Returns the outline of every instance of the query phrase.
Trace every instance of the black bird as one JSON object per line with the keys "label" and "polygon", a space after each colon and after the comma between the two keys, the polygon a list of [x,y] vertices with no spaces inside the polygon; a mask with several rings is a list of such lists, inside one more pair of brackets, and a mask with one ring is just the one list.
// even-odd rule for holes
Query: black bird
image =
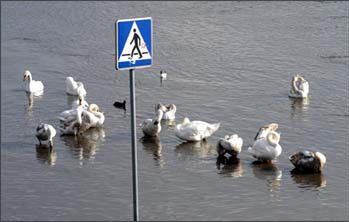
{"label": "black bird", "polygon": [[114,107],[126,110],[126,100],[122,101],[124,102],[116,102],[118,101],[114,102],[114,105],[113,103]]}

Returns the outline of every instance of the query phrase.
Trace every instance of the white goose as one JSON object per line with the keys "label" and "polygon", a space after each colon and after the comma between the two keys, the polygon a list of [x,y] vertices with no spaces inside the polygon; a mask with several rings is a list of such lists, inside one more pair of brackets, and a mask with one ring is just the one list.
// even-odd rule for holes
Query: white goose
{"label": "white goose", "polygon": [[80,134],[86,131],[90,128],[98,127],[102,127],[104,123],[105,119],[103,112],[100,112],[98,105],[94,104],[92,104],[89,106],[89,110],[83,110],[82,113],[82,122],[79,131]]}
{"label": "white goose", "polygon": [[186,116],[181,124],[177,124],[175,130],[175,135],[179,138],[183,140],[190,141],[200,141],[209,137],[219,129],[220,125],[220,123],[210,124],[206,122],[200,121],[191,121]]}
{"label": "white goose", "polygon": [[161,131],[161,120],[163,116],[164,112],[160,109],[157,109],[155,115],[153,119],[145,119],[141,125],[142,130],[144,134],[144,136],[152,137],[154,136],[158,136]]}
{"label": "white goose", "polygon": [[305,150],[306,151],[302,151],[292,154],[289,158],[290,162],[294,165],[296,169],[302,172],[318,173],[322,171],[324,166],[326,162],[326,158],[323,153],[311,151]]}
{"label": "white goose", "polygon": [[65,81],[66,83],[66,93],[70,95],[78,96],[79,95],[86,96],[86,91],[82,82],[76,81],[72,78],[74,77],[67,77]]}
{"label": "white goose", "polygon": [[162,118],[162,119],[167,120],[175,120],[175,114],[177,109],[175,104],[162,104],[160,103],[156,105],[155,110],[161,109],[164,113],[163,117]]}
{"label": "white goose", "polygon": [[48,124],[41,123],[37,126],[36,131],[36,135],[35,135],[39,141],[39,142],[41,146],[41,141],[46,141],[48,140],[50,148],[54,147],[53,146],[53,139],[56,134],[56,131],[54,127],[53,126]]}
{"label": "white goose", "polygon": [[292,78],[292,87],[289,93],[289,97],[298,98],[305,98],[308,96],[309,90],[309,85],[308,81],[304,79],[305,78],[298,74]]}
{"label": "white goose", "polygon": [[44,87],[43,83],[41,81],[37,81],[32,79],[32,76],[29,70],[26,70],[24,73],[23,77],[23,81],[27,81],[25,88],[25,91],[29,93],[34,93],[35,95],[43,93]]}
{"label": "white goose", "polygon": [[280,155],[282,151],[282,147],[279,144],[280,138],[280,134],[274,131],[272,131],[268,133],[266,137],[262,138],[259,139],[254,142],[253,146],[248,148],[248,152],[255,158],[261,161],[270,162],[270,161],[275,159]]}
{"label": "white goose", "polygon": [[236,134],[230,135],[232,136],[227,135],[223,138],[220,138],[217,145],[217,151],[220,156],[223,155],[227,154],[226,153],[230,154],[233,158],[236,158],[237,156],[241,151],[243,143],[243,139]]}
{"label": "white goose", "polygon": [[257,139],[265,138],[268,134],[268,133],[272,131],[276,131],[278,128],[278,124],[276,123],[271,123],[266,125],[265,125],[260,128],[255,137],[254,140],[259,140]]}

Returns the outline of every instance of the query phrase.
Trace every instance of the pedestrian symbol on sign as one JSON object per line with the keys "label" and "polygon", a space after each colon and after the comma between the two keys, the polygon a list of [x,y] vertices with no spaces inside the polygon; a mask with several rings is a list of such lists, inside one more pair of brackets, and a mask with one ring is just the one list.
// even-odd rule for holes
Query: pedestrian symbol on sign
{"label": "pedestrian symbol on sign", "polygon": [[141,45],[141,40],[137,33],[136,34],[136,29],[133,29],[134,35],[132,40],[130,44],[132,44],[134,41],[134,48],[132,50],[130,59],[132,59],[134,54],[135,49],[137,49],[139,55],[139,59],[143,57],[142,54],[142,53],[139,48],[139,45]]}

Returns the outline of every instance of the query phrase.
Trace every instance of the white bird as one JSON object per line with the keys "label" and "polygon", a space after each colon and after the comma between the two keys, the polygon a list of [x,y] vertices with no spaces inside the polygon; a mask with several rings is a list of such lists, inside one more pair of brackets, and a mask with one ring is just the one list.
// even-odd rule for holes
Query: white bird
{"label": "white bird", "polygon": [[276,131],[278,128],[278,124],[276,123],[271,123],[266,125],[265,125],[260,128],[255,137],[254,140],[259,140],[257,139],[265,138],[268,134],[268,133],[272,131]]}
{"label": "white bird", "polygon": [[225,155],[226,153],[230,154],[233,158],[236,158],[237,156],[241,151],[243,143],[243,139],[236,134],[230,135],[232,136],[227,135],[223,138],[220,138],[217,145],[217,151],[219,155]]}
{"label": "white bird", "polygon": [[200,141],[209,137],[219,129],[220,125],[220,123],[210,124],[206,122],[200,121],[190,121],[186,116],[181,124],[177,124],[175,130],[175,135],[179,138],[183,140],[190,141]]}
{"label": "white bird", "polygon": [[39,141],[39,142],[41,146],[41,141],[46,141],[48,140],[50,148],[54,147],[53,146],[53,139],[56,134],[56,131],[54,127],[53,126],[48,124],[41,123],[37,126],[36,131],[36,135],[35,135]]}
{"label": "white bird", "polygon": [[61,135],[76,135],[79,133],[82,122],[82,115],[83,109],[80,107],[76,109],[71,111],[65,118],[60,119],[63,125],[64,126],[59,128]]}
{"label": "white bird", "polygon": [[90,128],[98,127],[102,127],[104,123],[105,119],[103,112],[100,112],[98,105],[94,104],[92,104],[89,106],[89,110],[83,110],[82,113],[82,122],[79,131],[80,134],[86,131]]}
{"label": "white bird", "polygon": [[87,101],[85,100],[83,95],[79,95],[78,98],[79,99],[77,99],[72,102],[72,109],[76,109],[77,107],[81,106],[86,110],[88,109],[89,105]]}
{"label": "white bird", "polygon": [[167,79],[167,73],[162,70],[160,72],[160,80],[162,81]]}
{"label": "white bird", "polygon": [[88,103],[84,100],[82,96],[79,96],[79,99],[74,102],[73,101],[72,109],[66,110],[60,113],[58,117],[57,118],[63,122],[69,122],[76,119],[76,115],[77,109],[80,109],[82,114],[83,109],[84,110],[88,110],[89,108],[89,107]]}
{"label": "white bird", "polygon": [[305,98],[308,96],[309,90],[309,85],[308,81],[304,79],[305,78],[298,74],[292,78],[292,87],[289,93],[289,97],[298,98]]}
{"label": "white bird", "polygon": [[254,142],[253,146],[248,148],[248,152],[255,158],[261,161],[266,162],[270,162],[270,161],[275,159],[281,154],[282,150],[282,148],[279,144],[280,138],[280,134],[274,131],[272,131],[267,134],[267,136],[259,139]]}
{"label": "white bird", "polygon": [[66,93],[70,95],[78,96],[79,95],[86,96],[86,91],[82,82],[76,81],[72,78],[74,77],[67,77],[65,81],[66,83]]}
{"label": "white bird", "polygon": [[305,150],[292,154],[289,158],[290,162],[295,166],[296,170],[303,172],[318,173],[322,171],[324,166],[326,162],[326,158],[323,153]]}
{"label": "white bird", "polygon": [[162,118],[162,119],[167,120],[175,120],[175,114],[177,109],[175,104],[162,104],[160,103],[156,105],[155,110],[161,109],[164,113],[163,117]]}
{"label": "white bird", "polygon": [[29,93],[33,93],[37,95],[38,94],[42,94],[43,90],[44,90],[44,86],[42,82],[41,81],[37,81],[32,79],[32,76],[29,70],[27,70],[24,72],[23,81],[27,81],[25,88],[25,91]]}
{"label": "white bird", "polygon": [[141,125],[142,130],[144,134],[144,136],[152,137],[154,136],[158,136],[161,131],[161,120],[163,116],[164,113],[163,112],[161,109],[157,109],[155,115],[153,119],[145,119]]}

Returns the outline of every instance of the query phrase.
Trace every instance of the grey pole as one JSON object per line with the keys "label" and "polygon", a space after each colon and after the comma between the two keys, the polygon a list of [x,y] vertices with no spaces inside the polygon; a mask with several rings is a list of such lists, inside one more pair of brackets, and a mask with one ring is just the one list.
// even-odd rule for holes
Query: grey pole
{"label": "grey pole", "polygon": [[138,183],[137,162],[137,152],[136,131],[136,105],[135,92],[134,73],[134,69],[130,69],[130,85],[131,115],[131,123],[132,143],[132,161],[133,181],[133,209],[134,221],[139,221],[139,217],[138,198]]}

